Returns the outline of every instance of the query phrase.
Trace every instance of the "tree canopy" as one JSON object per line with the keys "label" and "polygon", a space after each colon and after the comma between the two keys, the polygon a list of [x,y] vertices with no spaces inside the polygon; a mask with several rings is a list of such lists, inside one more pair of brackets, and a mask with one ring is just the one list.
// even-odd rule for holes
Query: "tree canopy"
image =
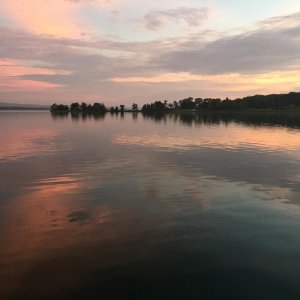
{"label": "tree canopy", "polygon": [[[275,110],[290,109],[300,109],[300,93],[293,92],[286,94],[256,95],[232,100],[228,98],[223,99],[217,98],[195,98],[189,97],[178,101],[168,102],[167,100],[161,101],[157,100],[149,104],[149,103],[143,105],[141,110],[143,113],[160,111],[160,112],[176,110],[191,110],[195,111],[208,110],[234,110],[257,109],[271,109]],[[90,113],[104,113],[108,111],[113,112],[111,113],[125,112],[125,106],[123,105],[112,107],[109,109],[102,103],[95,102],[93,105],[83,102],[80,104],[77,102],[73,102],[70,106],[62,104],[58,104],[54,103],[51,107],[51,111],[65,111]],[[135,112],[138,111],[138,105],[133,102],[131,111]]]}

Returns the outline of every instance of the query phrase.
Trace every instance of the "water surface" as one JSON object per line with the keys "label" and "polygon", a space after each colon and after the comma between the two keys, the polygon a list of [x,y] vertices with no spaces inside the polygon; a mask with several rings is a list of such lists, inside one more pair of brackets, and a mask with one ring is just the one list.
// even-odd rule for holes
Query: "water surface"
{"label": "water surface", "polygon": [[283,113],[195,114],[149,115],[135,114],[115,115],[52,115],[48,112],[23,112],[0,112],[0,299],[300,299],[300,115]]}

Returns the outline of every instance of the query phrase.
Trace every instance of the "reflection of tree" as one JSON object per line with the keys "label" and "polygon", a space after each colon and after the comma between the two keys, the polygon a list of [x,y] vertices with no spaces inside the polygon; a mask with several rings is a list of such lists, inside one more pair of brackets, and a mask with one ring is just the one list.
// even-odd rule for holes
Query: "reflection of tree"
{"label": "reflection of tree", "polygon": [[105,113],[100,113],[88,111],[80,112],[73,111],[69,112],[67,111],[63,112],[51,111],[51,116],[53,120],[61,120],[68,119],[69,115],[70,115],[72,120],[75,121],[84,121],[93,119],[94,120],[104,120],[104,119],[106,115]]}
{"label": "reflection of tree", "polygon": [[[282,112],[278,111],[273,112],[269,111],[265,112],[261,111],[235,112],[179,112],[178,111],[164,112],[143,112],[142,115],[144,120],[148,120],[160,123],[161,122],[179,122],[185,125],[191,126],[194,125],[214,125],[235,123],[239,123],[251,126],[281,126],[295,128],[300,128],[300,112]],[[52,118],[57,121],[67,119],[70,115],[73,121],[83,121],[91,119],[98,120],[104,120],[106,113],[99,113],[87,110],[83,112],[51,111]],[[133,112],[132,115],[133,120],[137,120],[138,116],[138,112]],[[124,119],[125,114],[121,112],[120,116]],[[112,115],[116,116],[119,114],[113,113]]]}
{"label": "reflection of tree", "polygon": [[133,111],[132,116],[133,121],[137,121],[138,117],[138,113],[135,111]]}
{"label": "reflection of tree", "polygon": [[61,112],[57,111],[56,112],[52,111],[51,110],[51,115],[53,120],[63,120],[68,118],[69,114],[68,112],[64,111]]}
{"label": "reflection of tree", "polygon": [[83,101],[80,105],[78,102],[74,102],[69,107],[66,105],[53,103],[55,104],[51,105],[50,110],[53,112],[59,112],[63,111],[65,112],[70,111],[73,113],[77,113],[81,112],[83,113],[88,112],[99,113],[103,113],[107,111],[107,110],[104,104],[95,102],[92,106],[91,104],[88,105],[84,102]]}
{"label": "reflection of tree", "polygon": [[251,126],[281,126],[295,128],[300,128],[300,112],[270,112],[272,111],[264,112],[260,111],[244,112],[177,112],[163,112],[143,113],[144,120],[150,120],[155,122],[168,121],[179,122],[188,126],[195,125],[216,125],[234,123],[238,123],[245,124]]}

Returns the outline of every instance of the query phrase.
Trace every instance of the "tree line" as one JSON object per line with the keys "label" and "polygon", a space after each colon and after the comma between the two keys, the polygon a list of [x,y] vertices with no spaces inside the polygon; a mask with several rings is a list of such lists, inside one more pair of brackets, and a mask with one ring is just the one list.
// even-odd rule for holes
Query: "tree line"
{"label": "tree line", "polygon": [[125,109],[125,105],[115,106],[108,108],[102,103],[97,103],[96,101],[93,105],[83,102],[80,104],[77,102],[73,102],[70,106],[62,104],[57,104],[55,103],[51,105],[50,110],[54,112],[73,112],[77,113],[81,112],[86,113],[104,113],[109,112],[116,113],[120,112],[123,113],[126,111],[138,111],[138,105],[135,103],[132,104],[132,108],[131,110]]}
{"label": "tree line", "polygon": [[[166,100],[162,101],[157,101],[145,104],[142,106],[141,111],[145,113],[150,112],[164,111],[181,110],[194,110],[198,111],[205,110],[234,110],[257,109],[273,109],[277,110],[288,109],[300,109],[300,93],[293,92],[286,94],[256,95],[232,100],[228,98],[224,99],[216,98],[195,98],[190,97],[177,101],[170,102]],[[124,105],[107,108],[103,103],[94,103],[93,105],[83,102],[80,104],[76,102],[70,105],[70,106],[62,104],[53,104],[51,107],[51,111],[61,111],[101,113],[109,112],[114,113],[122,112],[123,114],[125,111],[136,112],[140,110],[136,103],[133,103],[130,109],[126,109]]]}
{"label": "tree line", "polygon": [[162,112],[158,112],[149,114],[143,114],[143,118],[150,120],[156,123],[163,123],[172,121],[175,123],[180,122],[180,123],[188,126],[199,125],[215,125],[237,123],[243,124],[249,126],[278,126],[300,129],[300,111],[282,111],[278,110],[270,112],[271,111],[257,110],[252,110],[250,111],[228,111],[224,113],[221,111],[200,111],[197,113],[191,113],[187,112],[167,114]]}
{"label": "tree line", "polygon": [[300,108],[300,93],[292,92],[288,94],[282,94],[260,95],[250,96],[242,98],[238,98],[234,100],[228,98],[224,99],[216,98],[197,98],[193,99],[192,97],[186,98],[179,101],[174,101],[170,103],[166,100],[162,102],[163,101],[156,101],[150,104],[146,104],[142,107],[142,111],[147,112],[157,111],[180,110],[233,110],[256,109],[274,109],[278,110],[285,109],[293,109]]}
{"label": "tree line", "polygon": [[73,103],[70,106],[62,104],[58,104],[54,103],[50,108],[51,111],[61,111],[66,112],[64,111],[79,112],[94,112],[105,113],[107,110],[106,106],[102,103],[94,103],[93,105],[83,102],[80,104],[77,102]]}

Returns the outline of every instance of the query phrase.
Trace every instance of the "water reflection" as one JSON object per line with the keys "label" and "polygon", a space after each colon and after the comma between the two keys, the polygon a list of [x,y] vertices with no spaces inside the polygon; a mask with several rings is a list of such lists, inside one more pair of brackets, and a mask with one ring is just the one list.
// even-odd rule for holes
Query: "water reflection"
{"label": "water reflection", "polygon": [[36,128],[34,131],[24,130],[20,136],[20,132],[13,132],[9,131],[8,135],[1,135],[0,140],[1,147],[0,150],[0,160],[7,160],[19,158],[21,157],[24,158],[33,154],[32,152],[33,150],[39,153],[46,153],[50,151],[53,151],[55,146],[54,141],[56,134],[51,129],[47,130]]}
{"label": "water reflection", "polygon": [[143,114],[143,117],[148,120],[152,120],[156,122],[166,121],[167,120],[176,122],[180,122],[183,124],[191,126],[194,125],[227,125],[231,123],[239,123],[248,125],[259,126],[281,126],[293,128],[300,128],[300,112],[283,112],[269,111],[265,112],[261,111],[246,112],[240,111],[242,112],[217,112],[195,113],[191,112],[171,113],[153,113]]}
{"label": "water reflection", "polygon": [[[151,147],[157,149],[176,150],[190,150],[193,148],[203,148],[207,147],[212,148],[229,149],[232,151],[239,148],[240,151],[254,150],[255,149],[269,151],[293,151],[295,155],[299,156],[298,150],[300,149],[300,132],[295,129],[288,129],[284,127],[280,127],[264,126],[263,130],[257,130],[252,127],[239,125],[235,122],[223,124],[221,123],[197,123],[198,127],[185,131],[181,129],[169,131],[162,134],[160,132],[150,133],[146,132],[138,135],[133,135],[127,134],[117,135],[113,138],[113,142],[117,144],[143,146]],[[164,118],[165,125],[168,120]]]}
{"label": "water reflection", "polygon": [[[200,112],[196,113],[192,112],[171,112],[167,113],[163,112],[149,113],[140,113],[144,120],[149,120],[157,122],[162,122],[164,123],[168,121],[179,122],[185,125],[191,126],[196,125],[227,125],[233,123],[239,123],[251,126],[280,126],[294,128],[300,128],[300,112],[260,111],[254,111],[218,112],[214,112]],[[51,115],[54,120],[63,120],[69,117],[75,120],[80,120],[84,121],[90,119],[103,120],[107,114],[103,113],[86,113],[52,112]],[[110,116],[118,118],[119,116],[123,119],[126,115],[131,116],[133,120],[137,120],[139,113],[109,112]]]}
{"label": "water reflection", "polygon": [[212,115],[178,114],[145,115],[139,114],[74,115],[22,114],[8,113],[0,117],[1,142],[5,144],[0,163],[0,299],[169,299],[195,299],[201,295],[206,299],[257,299],[263,295],[268,299],[298,299],[300,294],[299,284],[300,218],[299,194],[300,190],[300,137],[296,115],[271,117],[222,114]]}
{"label": "water reflection", "polygon": [[70,116],[73,121],[79,121],[79,120],[83,121],[92,120],[90,119],[99,120],[104,120],[104,119],[106,115],[105,113],[85,112],[80,113],[78,112],[65,112],[61,111],[63,112],[51,112],[51,116],[53,120],[57,121],[59,120],[63,120],[61,121],[68,119]]}

